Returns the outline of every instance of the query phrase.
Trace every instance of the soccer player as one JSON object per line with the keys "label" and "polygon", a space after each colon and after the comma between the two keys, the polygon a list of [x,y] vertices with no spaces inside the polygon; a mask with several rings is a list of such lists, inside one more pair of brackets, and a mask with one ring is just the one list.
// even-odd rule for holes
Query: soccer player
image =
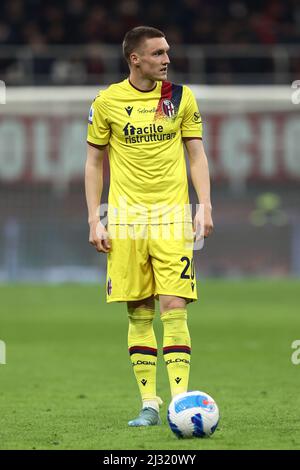
{"label": "soccer player", "polygon": [[[166,80],[170,61],[168,56],[169,46],[163,32],[151,27],[139,26],[126,33],[123,43],[123,52],[130,69],[129,77],[119,83],[113,84],[98,94],[92,105],[89,116],[85,181],[90,230],[89,241],[99,252],[107,253],[107,302],[126,301],[129,321],[128,340],[129,353],[142,400],[142,409],[139,415],[127,424],[131,426],[160,425],[159,408],[162,402],[156,391],[157,342],[153,328],[155,309],[155,298],[159,299],[161,318],[164,330],[163,353],[168,373],[172,397],[187,390],[190,366],[191,342],[187,322],[187,304],[197,298],[193,258],[194,232],[208,237],[213,229],[210,194],[210,180],[207,160],[202,143],[202,123],[196,100],[188,87],[174,84]],[[103,157],[107,147],[110,167],[110,183],[108,205],[108,226],[102,225],[99,216],[99,208],[103,185]],[[192,182],[203,210],[196,213],[193,224],[190,210],[186,209],[189,203],[187,174],[184,153],[184,145],[188,155]]]}

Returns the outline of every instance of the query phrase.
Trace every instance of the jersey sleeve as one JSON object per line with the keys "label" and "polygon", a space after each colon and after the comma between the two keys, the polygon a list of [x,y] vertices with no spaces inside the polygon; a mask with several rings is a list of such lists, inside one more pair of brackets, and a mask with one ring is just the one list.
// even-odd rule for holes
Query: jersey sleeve
{"label": "jersey sleeve", "polygon": [[183,119],[181,125],[181,129],[182,137],[191,137],[202,138],[202,121],[201,117],[195,97],[191,90],[186,85],[184,90],[186,95],[185,102],[184,114]]}
{"label": "jersey sleeve", "polygon": [[110,126],[108,121],[109,117],[108,115],[107,106],[103,97],[100,93],[95,99],[90,108],[88,122],[87,141],[93,144],[100,145],[104,145],[108,144],[110,136]]}

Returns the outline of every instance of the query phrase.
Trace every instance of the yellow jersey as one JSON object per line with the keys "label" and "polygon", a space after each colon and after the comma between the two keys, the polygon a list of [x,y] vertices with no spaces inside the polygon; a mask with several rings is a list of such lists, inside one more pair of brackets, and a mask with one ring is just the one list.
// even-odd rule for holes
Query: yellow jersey
{"label": "yellow jersey", "polygon": [[108,144],[108,149],[110,172],[110,183],[108,203],[108,220],[110,224],[141,224],[182,222],[191,220],[189,204],[187,173],[182,138],[187,137],[202,138],[202,125],[200,113],[193,93],[187,86],[175,85],[168,81],[158,82],[152,91],[140,91],[128,79],[121,82],[110,86],[98,94],[90,108],[87,140],[89,143],[103,146]]}

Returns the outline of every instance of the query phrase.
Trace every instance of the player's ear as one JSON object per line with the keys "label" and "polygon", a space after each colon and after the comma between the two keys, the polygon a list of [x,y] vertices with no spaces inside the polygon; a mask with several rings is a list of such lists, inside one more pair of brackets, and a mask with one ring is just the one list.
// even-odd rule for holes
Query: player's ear
{"label": "player's ear", "polygon": [[140,59],[138,54],[134,52],[130,54],[130,60],[132,65],[139,66],[140,62]]}

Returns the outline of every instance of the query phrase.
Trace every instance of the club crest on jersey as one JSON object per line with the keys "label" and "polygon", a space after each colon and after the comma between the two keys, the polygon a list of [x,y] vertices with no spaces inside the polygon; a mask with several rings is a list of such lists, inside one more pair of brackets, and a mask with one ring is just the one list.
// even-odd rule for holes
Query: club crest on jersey
{"label": "club crest on jersey", "polygon": [[92,124],[93,123],[93,119],[94,111],[93,106],[91,106],[88,119],[89,124]]}
{"label": "club crest on jersey", "polygon": [[173,117],[175,114],[175,109],[173,104],[172,101],[165,99],[162,103],[162,109],[164,114],[168,117]]}

